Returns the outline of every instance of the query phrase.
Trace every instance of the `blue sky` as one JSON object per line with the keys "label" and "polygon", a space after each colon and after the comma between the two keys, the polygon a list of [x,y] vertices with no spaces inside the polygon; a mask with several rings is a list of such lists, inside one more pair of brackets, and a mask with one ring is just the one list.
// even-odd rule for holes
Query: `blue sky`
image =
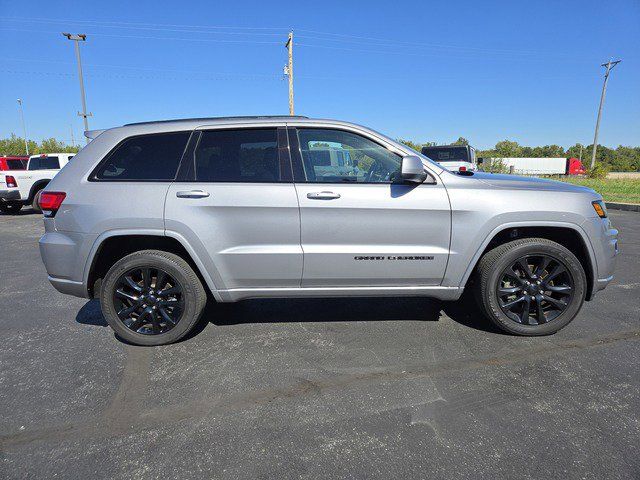
{"label": "blue sky", "polygon": [[640,1],[582,1],[367,1],[225,2],[196,0],[187,2],[129,1],[0,1],[0,137],[21,132],[16,98],[23,98],[29,138],[54,137],[70,141],[72,127],[77,140],[82,131],[78,82],[72,43],[60,34],[65,30],[89,35],[82,51],[91,128],[106,128],[136,121],[185,117],[288,113],[287,84],[281,72],[286,61],[285,39],[289,28],[294,31],[296,113],[316,117],[338,118],[364,124],[394,137],[447,143],[463,135],[476,147],[485,148],[507,138],[528,145],[591,143],[604,70],[599,65],[612,57],[624,60],[611,75],[599,143],[611,146],[640,144]]}

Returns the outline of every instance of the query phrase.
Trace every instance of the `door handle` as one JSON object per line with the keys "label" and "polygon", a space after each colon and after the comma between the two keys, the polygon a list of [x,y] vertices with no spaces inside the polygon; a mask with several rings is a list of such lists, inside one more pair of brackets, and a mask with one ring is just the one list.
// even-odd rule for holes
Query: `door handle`
{"label": "door handle", "polygon": [[207,192],[202,190],[193,190],[189,191],[178,191],[175,195],[179,198],[205,198],[210,196],[211,195]]}
{"label": "door handle", "polygon": [[340,194],[329,191],[323,191],[321,192],[313,192],[307,193],[307,198],[312,199],[324,200],[337,199],[341,197],[341,195]]}

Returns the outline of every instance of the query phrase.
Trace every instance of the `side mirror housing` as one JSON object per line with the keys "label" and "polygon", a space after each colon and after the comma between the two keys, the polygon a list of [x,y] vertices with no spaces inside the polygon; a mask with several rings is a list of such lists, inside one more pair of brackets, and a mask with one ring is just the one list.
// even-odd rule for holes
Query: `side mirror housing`
{"label": "side mirror housing", "polygon": [[416,183],[424,183],[428,176],[421,159],[419,157],[412,155],[407,155],[402,158],[401,167],[401,178],[403,182]]}

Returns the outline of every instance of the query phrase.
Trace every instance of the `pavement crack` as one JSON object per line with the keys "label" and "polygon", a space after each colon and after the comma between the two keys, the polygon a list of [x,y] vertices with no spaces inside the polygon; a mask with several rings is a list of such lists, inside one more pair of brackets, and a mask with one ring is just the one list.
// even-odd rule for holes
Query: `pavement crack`
{"label": "pavement crack", "polygon": [[298,378],[289,386],[238,393],[212,401],[208,398],[175,405],[141,409],[146,400],[149,372],[153,349],[131,347],[128,353],[126,366],[121,385],[103,415],[98,422],[84,420],[74,423],[27,431],[0,436],[0,449],[42,440],[51,441],[61,441],[71,438],[121,435],[126,432],[157,428],[166,424],[213,414],[217,415],[250,409],[276,401],[287,401],[305,396],[386,381],[420,379],[426,377],[433,377],[458,371],[470,371],[491,366],[503,366],[532,360],[536,361],[555,355],[575,352],[590,348],[597,348],[623,341],[640,341],[640,330],[629,330],[591,337],[552,343],[546,342],[532,348],[486,357],[438,363],[421,364],[405,367],[400,370],[377,370],[352,374],[339,374],[323,379],[308,381]]}

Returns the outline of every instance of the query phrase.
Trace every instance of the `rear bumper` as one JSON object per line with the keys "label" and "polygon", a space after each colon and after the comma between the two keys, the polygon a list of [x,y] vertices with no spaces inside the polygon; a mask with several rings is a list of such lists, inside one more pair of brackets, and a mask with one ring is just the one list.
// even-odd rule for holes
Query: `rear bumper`
{"label": "rear bumper", "polygon": [[20,192],[17,190],[0,190],[0,201],[8,202],[19,201],[21,200]]}
{"label": "rear bumper", "polygon": [[79,282],[75,281],[48,276],[48,280],[55,289],[61,293],[78,297],[85,298],[90,298],[86,286],[83,282]]}
{"label": "rear bumper", "polygon": [[39,240],[40,253],[47,272],[50,283],[61,293],[72,295],[84,298],[89,298],[87,283],[84,275],[86,260],[97,235],[69,232],[47,231]]}

